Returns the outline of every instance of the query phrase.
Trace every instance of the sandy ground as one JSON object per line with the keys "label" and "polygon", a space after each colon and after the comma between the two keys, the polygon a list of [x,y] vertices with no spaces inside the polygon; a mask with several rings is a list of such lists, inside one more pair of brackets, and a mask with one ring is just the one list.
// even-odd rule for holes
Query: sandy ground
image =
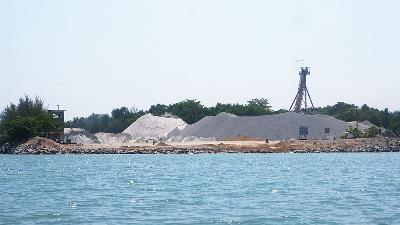
{"label": "sandy ground", "polygon": [[94,144],[88,145],[79,145],[75,144],[67,145],[62,145],[47,139],[41,138],[35,138],[25,143],[13,148],[3,148],[0,152],[4,153],[21,154],[66,154],[70,153],[75,154],[169,154],[202,153],[273,153],[296,152],[300,153],[311,152],[385,152],[400,151],[400,138],[377,138],[332,140],[308,140],[304,141],[300,140],[272,141],[269,144],[264,141],[202,141],[163,143],[156,143],[154,146],[152,142],[147,143],[143,143],[115,145]]}
{"label": "sandy ground", "polygon": [[[264,141],[192,141],[188,142],[165,142],[164,144],[174,147],[186,147],[193,146],[214,145],[219,145],[224,144],[222,145],[237,146],[252,146],[256,147],[261,146],[273,146],[280,142],[281,141],[270,141],[268,144]],[[85,145],[83,146],[88,146],[96,148],[103,147],[101,148],[129,147],[150,147],[159,145],[160,142],[156,142],[154,146],[150,140],[148,143],[133,143],[111,144],[93,144]]]}

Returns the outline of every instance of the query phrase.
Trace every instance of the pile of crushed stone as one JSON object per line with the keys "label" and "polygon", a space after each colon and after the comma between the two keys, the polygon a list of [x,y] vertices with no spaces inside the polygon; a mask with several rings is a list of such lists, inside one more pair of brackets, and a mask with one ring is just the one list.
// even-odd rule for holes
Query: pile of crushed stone
{"label": "pile of crushed stone", "polygon": [[182,119],[169,116],[170,117],[155,116],[151,114],[146,114],[139,118],[123,131],[123,133],[131,135],[132,139],[143,138],[165,138],[169,132],[175,129],[180,130],[186,127],[187,123],[182,120]]}
{"label": "pile of crushed stone", "polygon": [[115,134],[113,133],[107,133],[99,132],[101,133],[96,133],[95,135],[97,138],[100,144],[115,144],[128,143],[132,141],[132,139],[131,135],[124,133]]}
{"label": "pile of crushed stone", "polygon": [[206,138],[202,137],[190,136],[185,137],[179,136],[172,136],[165,141],[168,142],[193,142],[210,141],[216,141],[216,138],[212,137]]}
{"label": "pile of crushed stone", "polygon": [[361,130],[361,131],[365,133],[368,129],[374,127],[381,131],[380,132],[381,135],[387,137],[397,137],[393,132],[389,130],[382,127],[380,127],[376,126],[369,121],[367,120],[366,120],[362,122],[353,121],[347,123],[352,127],[356,127]]}
{"label": "pile of crushed stone", "polygon": [[[299,139],[299,126],[308,126],[308,139],[324,139],[328,136],[331,138],[339,138],[344,135],[350,125],[344,121],[339,120],[333,117],[326,115],[310,115],[300,114],[293,112],[288,112],[280,114],[257,116],[237,116],[227,113],[221,113],[216,116],[208,116],[194,124],[186,126],[183,130],[176,129],[170,132],[167,136],[170,140],[174,137],[188,137],[215,138],[218,140],[222,140],[239,135],[255,138],[274,140],[287,140],[292,138]],[[325,128],[330,128],[330,133],[325,135]]]}
{"label": "pile of crushed stone", "polygon": [[99,144],[100,142],[96,136],[85,130],[80,128],[65,128],[64,130],[65,138],[68,139],[72,139],[70,140],[74,143],[85,145],[94,144]]}

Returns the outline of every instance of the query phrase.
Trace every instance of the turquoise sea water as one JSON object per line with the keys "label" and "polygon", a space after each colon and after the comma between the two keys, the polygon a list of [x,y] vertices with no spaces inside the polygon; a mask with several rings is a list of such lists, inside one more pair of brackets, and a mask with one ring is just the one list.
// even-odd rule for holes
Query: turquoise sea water
{"label": "turquoise sea water", "polygon": [[400,224],[400,153],[343,153],[341,154],[240,154],[156,155],[0,155],[0,224]]}

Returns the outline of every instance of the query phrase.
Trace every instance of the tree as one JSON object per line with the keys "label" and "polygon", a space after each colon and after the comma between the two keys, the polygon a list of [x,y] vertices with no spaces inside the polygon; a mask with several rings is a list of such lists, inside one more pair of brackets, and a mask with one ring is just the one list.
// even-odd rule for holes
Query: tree
{"label": "tree", "polygon": [[262,115],[271,114],[271,112],[268,100],[264,98],[258,99],[257,98],[248,101],[246,107],[247,108],[246,113],[249,116],[257,116]]}
{"label": "tree", "polygon": [[129,125],[135,121],[140,117],[146,113],[140,109],[140,111],[135,108],[128,109],[127,107],[122,107],[120,108],[112,109],[111,116],[108,114],[92,114],[88,117],[73,118],[73,120],[66,123],[67,127],[74,128],[82,128],[92,133],[102,132],[111,133],[120,133],[124,131]]}
{"label": "tree", "polygon": [[247,102],[249,106],[254,106],[259,107],[259,108],[264,110],[265,111],[270,110],[271,106],[269,104],[269,100],[264,98],[259,98],[261,99],[256,98],[254,99],[252,99]]}
{"label": "tree", "polygon": [[12,103],[4,109],[0,116],[0,143],[20,143],[25,141],[32,137],[39,136],[44,137],[52,131],[59,129],[62,125],[59,121],[53,118],[47,111],[44,107],[43,101],[37,97],[34,100],[26,96],[19,99],[19,103],[16,105]]}
{"label": "tree", "polygon": [[203,106],[200,102],[201,101],[193,100],[187,100],[189,99],[173,104],[168,107],[170,113],[183,119],[186,123],[191,124],[195,123],[207,115],[207,108]]}
{"label": "tree", "polygon": [[168,106],[163,104],[155,104],[157,105],[152,105],[148,111],[153,115],[158,116],[162,115],[168,112]]}
{"label": "tree", "polygon": [[122,108],[117,108],[112,110],[111,115],[113,118],[118,119],[123,119],[129,117],[130,112],[128,108],[126,107],[120,107]]}

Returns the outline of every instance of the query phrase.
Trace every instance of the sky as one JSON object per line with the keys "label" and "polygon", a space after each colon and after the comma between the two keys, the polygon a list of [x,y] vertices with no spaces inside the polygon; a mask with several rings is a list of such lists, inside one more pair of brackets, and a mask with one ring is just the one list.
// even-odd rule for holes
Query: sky
{"label": "sky", "polygon": [[244,103],[253,98],[267,98],[274,109],[288,109],[297,91],[299,59],[304,59],[304,65],[311,67],[311,75],[307,78],[308,88],[315,106],[332,105],[339,101],[360,105],[364,104],[381,109],[400,110],[400,74],[399,70],[400,58],[400,1],[342,0],[282,0],[278,1],[256,0],[241,1],[229,0],[180,0],[144,0],[140,1],[128,0],[46,0],[18,0],[14,1],[0,0],[0,109],[24,95],[38,96],[44,100],[48,108],[60,107],[67,110],[65,118],[70,119],[76,116],[87,116],[93,113],[110,113],[113,108],[124,106],[145,109],[156,103],[170,104],[186,99],[198,99],[207,107],[218,103]]}

